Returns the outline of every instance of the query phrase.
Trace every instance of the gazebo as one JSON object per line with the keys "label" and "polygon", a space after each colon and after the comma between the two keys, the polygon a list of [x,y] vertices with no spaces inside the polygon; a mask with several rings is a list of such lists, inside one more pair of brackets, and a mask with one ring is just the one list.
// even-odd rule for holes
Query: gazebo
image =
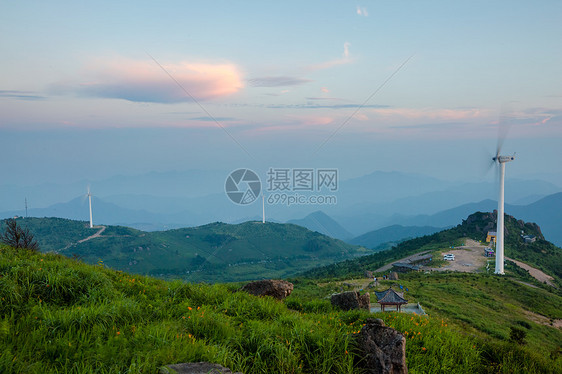
{"label": "gazebo", "polygon": [[392,305],[396,306],[396,311],[400,312],[402,304],[407,304],[407,300],[403,296],[403,292],[397,292],[390,288],[386,290],[379,292],[375,291],[376,297],[383,313],[385,306]]}

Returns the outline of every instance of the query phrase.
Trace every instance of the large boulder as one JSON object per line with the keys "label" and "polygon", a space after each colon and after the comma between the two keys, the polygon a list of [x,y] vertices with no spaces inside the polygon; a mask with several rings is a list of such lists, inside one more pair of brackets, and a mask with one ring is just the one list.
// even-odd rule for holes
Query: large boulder
{"label": "large boulder", "polygon": [[359,334],[355,335],[355,339],[354,343],[358,353],[356,366],[365,370],[364,373],[369,374],[408,374],[405,351],[406,340],[402,334],[390,327],[386,327],[381,319],[367,319],[366,323],[361,330]]}
{"label": "large boulder", "polygon": [[358,295],[359,307],[361,309],[365,309],[370,310],[370,295],[368,292],[362,295]]}
{"label": "large boulder", "polygon": [[370,309],[370,297],[369,293],[361,295],[356,291],[348,291],[341,293],[332,295],[330,300],[332,305],[339,308],[343,310],[362,309]]}
{"label": "large boulder", "polygon": [[184,363],[169,365],[165,366],[160,369],[160,374],[243,374],[239,372],[234,373],[229,369],[217,364],[214,364],[206,362],[199,362],[197,363]]}
{"label": "large boulder", "polygon": [[399,279],[398,274],[397,272],[391,272],[389,275],[389,280],[397,280]]}
{"label": "large boulder", "polygon": [[283,300],[290,295],[293,289],[293,284],[287,281],[281,280],[263,280],[251,282],[245,285],[241,290],[249,293],[256,296],[270,296],[279,300]]}

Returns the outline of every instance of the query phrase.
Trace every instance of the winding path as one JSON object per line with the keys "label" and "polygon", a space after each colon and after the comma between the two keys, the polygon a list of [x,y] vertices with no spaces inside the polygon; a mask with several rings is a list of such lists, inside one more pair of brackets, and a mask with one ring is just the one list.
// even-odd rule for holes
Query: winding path
{"label": "winding path", "polygon": [[528,271],[530,275],[542,283],[546,283],[551,286],[556,288],[556,285],[551,281],[553,281],[553,277],[546,274],[540,270],[530,266],[522,262],[506,257],[505,256],[505,260],[508,260],[513,262],[518,266]]}
{"label": "winding path", "polygon": [[94,227],[99,227],[101,229],[94,234],[84,239],[79,240],[77,243],[82,243],[89,240],[99,237],[105,231],[106,227],[106,226],[101,225],[103,226],[96,226]]}
{"label": "winding path", "polygon": [[[486,246],[472,239],[465,239],[465,245],[447,250],[448,253],[453,253],[456,257],[455,261],[452,261],[440,268],[430,268],[430,270],[439,271],[477,272],[486,262],[487,258],[482,255],[483,250]],[[553,287],[558,288],[553,282],[554,278],[540,270],[520,261],[505,256],[505,260],[511,261],[523,269],[528,271],[530,275],[542,283],[545,283]],[[425,251],[398,260],[384,266],[374,271],[375,273],[387,271],[397,262],[408,262],[431,251]]]}
{"label": "winding path", "polygon": [[99,228],[99,230],[95,233],[94,234],[87,237],[76,242],[70,243],[65,247],[63,249],[57,250],[56,249],[55,253],[58,253],[78,244],[82,243],[95,238],[100,237],[103,232],[105,231],[106,227],[106,226],[101,225],[99,226],[94,226],[94,228]]}

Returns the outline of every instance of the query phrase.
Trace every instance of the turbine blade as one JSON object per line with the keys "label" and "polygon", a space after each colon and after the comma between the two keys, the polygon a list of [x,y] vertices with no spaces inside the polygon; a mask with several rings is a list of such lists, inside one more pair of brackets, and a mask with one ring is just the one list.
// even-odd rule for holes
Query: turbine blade
{"label": "turbine blade", "polygon": [[499,157],[501,154],[501,150],[509,132],[511,126],[510,122],[510,118],[509,111],[505,104],[502,107],[500,116],[498,122],[498,133],[497,138],[496,157]]}

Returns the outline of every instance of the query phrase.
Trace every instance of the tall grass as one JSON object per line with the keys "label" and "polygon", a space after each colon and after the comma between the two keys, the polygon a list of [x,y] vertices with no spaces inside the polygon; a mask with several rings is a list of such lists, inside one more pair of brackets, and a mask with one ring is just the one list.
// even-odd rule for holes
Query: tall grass
{"label": "tall grass", "polygon": [[[251,296],[230,285],[208,285],[166,281],[123,273],[53,255],[37,254],[5,248],[0,248],[0,373],[156,373],[162,365],[184,362],[209,361],[246,373],[357,373],[354,363],[359,359],[353,341],[368,317],[374,316],[365,311],[340,312],[333,310],[326,300],[290,296],[285,302]],[[459,373],[500,372],[513,363],[526,361],[507,356],[513,351],[495,351],[475,337],[467,336],[440,319],[392,313],[375,315],[384,319],[386,324],[402,331],[407,339],[407,361],[411,373]],[[539,372],[548,372],[548,368],[536,367]]]}

